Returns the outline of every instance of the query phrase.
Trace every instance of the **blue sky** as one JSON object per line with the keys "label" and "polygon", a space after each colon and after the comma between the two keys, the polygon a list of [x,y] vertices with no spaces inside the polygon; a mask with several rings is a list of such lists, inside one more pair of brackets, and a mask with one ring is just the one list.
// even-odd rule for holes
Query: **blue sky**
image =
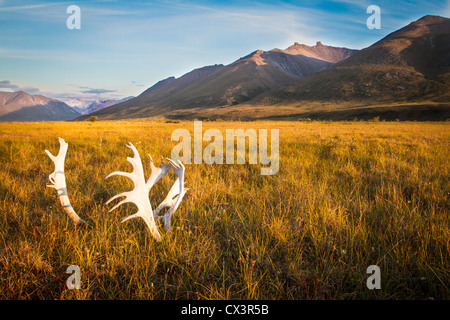
{"label": "blue sky", "polygon": [[[361,49],[379,40],[391,32],[427,14],[450,17],[450,0],[421,1],[373,1],[369,0],[299,1],[194,1],[172,0],[150,1],[116,1],[112,0],[82,1],[46,1],[0,0],[0,90],[7,91],[23,90],[33,94],[41,94],[64,100],[75,98],[89,100],[116,98],[139,94],[159,80],[172,76],[178,77],[195,68],[213,64],[227,64],[258,49],[286,48],[296,42],[313,45],[318,41],[328,45]],[[66,27],[67,7],[75,4],[81,8],[81,30],[70,30]],[[368,29],[365,22],[369,16],[366,12],[367,7],[374,4],[381,8],[381,30]]]}

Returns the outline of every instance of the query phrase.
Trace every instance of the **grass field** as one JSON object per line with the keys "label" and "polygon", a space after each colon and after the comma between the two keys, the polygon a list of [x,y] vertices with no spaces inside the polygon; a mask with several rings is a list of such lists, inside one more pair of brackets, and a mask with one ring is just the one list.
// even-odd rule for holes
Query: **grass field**
{"label": "grass field", "polygon": [[[148,177],[148,152],[159,166],[161,156],[168,157],[175,143],[170,140],[172,131],[180,127],[193,131],[193,122],[167,123],[163,121],[116,121],[118,122],[0,123],[0,299],[373,299],[450,299],[450,158],[450,123],[387,122],[203,122],[203,129],[276,128],[280,129],[280,170],[275,176],[260,176],[260,165],[186,165],[186,184],[189,189],[174,217],[172,233],[166,233],[161,226],[163,241],[156,243],[141,219],[120,223],[120,219],[135,212],[134,205],[124,205],[109,214],[105,202],[114,195],[131,188],[133,183],[122,177],[103,179],[107,174],[118,170],[131,172],[131,166],[125,159],[133,154],[124,144],[131,141],[139,151]],[[44,150],[57,154],[59,147],[57,136],[64,138],[69,144],[65,168],[69,197],[74,208],[82,218],[91,222],[92,227],[74,227],[60,206],[55,190],[45,186],[54,167]],[[163,200],[175,178],[171,172],[157,184],[149,196],[153,207]],[[66,286],[68,265],[78,265],[81,270],[81,290],[69,290]],[[379,265],[381,272],[381,290],[368,290],[366,269],[371,265]]]}

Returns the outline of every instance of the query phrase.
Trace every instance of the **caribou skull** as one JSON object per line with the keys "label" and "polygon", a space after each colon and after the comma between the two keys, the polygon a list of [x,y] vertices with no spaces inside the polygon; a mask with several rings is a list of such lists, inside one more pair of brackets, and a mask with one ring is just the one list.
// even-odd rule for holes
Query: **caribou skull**
{"label": "caribou skull", "polygon": [[[134,170],[130,173],[117,171],[107,175],[105,179],[115,175],[120,175],[130,178],[134,184],[134,190],[121,193],[114,196],[105,203],[107,204],[120,197],[126,197],[113,207],[110,212],[114,210],[124,203],[133,203],[138,207],[138,212],[130,216],[123,218],[122,222],[139,217],[144,220],[152,235],[158,242],[162,239],[155,222],[155,218],[162,219],[167,230],[170,230],[170,221],[173,214],[178,207],[187,189],[184,188],[184,173],[185,169],[182,163],[178,159],[178,164],[167,158],[168,163],[165,163],[163,158],[160,167],[155,167],[151,155],[150,160],[151,175],[146,183],[141,160],[137,150],[131,142],[125,145],[132,150],[134,157],[126,160],[131,163]],[[158,182],[164,175],[168,173],[172,167],[178,177],[176,182],[169,192],[169,194],[159,207],[158,214],[161,209],[167,206],[170,207],[165,215],[159,216],[153,212],[148,196],[149,192],[156,182]],[[175,201],[172,199],[178,195]]]}
{"label": "caribou skull", "polygon": [[44,150],[50,158],[54,163],[55,167],[55,171],[49,175],[49,180],[52,184],[46,186],[56,189],[60,201],[63,208],[69,216],[72,221],[76,224],[83,223],[88,223],[80,218],[73,208],[68,197],[65,177],[64,170],[64,162],[68,147],[68,143],[65,142],[63,138],[59,138],[60,148],[59,153],[54,157],[48,150]]}

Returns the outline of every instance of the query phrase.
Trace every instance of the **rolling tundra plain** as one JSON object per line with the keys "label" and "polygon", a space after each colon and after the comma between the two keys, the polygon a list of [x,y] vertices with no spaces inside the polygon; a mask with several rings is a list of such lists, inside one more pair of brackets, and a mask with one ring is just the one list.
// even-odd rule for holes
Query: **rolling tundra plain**
{"label": "rolling tundra plain", "polygon": [[[125,158],[133,156],[126,143],[131,142],[139,151],[146,177],[150,174],[149,153],[158,167],[161,157],[169,157],[176,142],[171,141],[171,132],[182,127],[193,132],[193,121],[132,120],[122,121],[24,123],[5,123],[0,126],[0,299],[324,299],[450,299],[450,293],[450,162],[449,158],[450,122],[411,122],[355,121],[351,122],[295,121],[277,122],[203,121],[203,129],[279,129],[279,171],[274,175],[260,175],[260,164],[186,164],[185,179],[188,190],[173,218],[171,233],[159,225],[162,241],[156,243],[141,218],[121,223],[120,219],[136,212],[134,204],[126,204],[111,212],[112,205],[105,202],[116,194],[133,188],[132,181],[122,177],[104,178],[111,172],[133,170]],[[59,148],[58,136],[69,144],[65,165],[68,194],[74,210],[91,226],[74,226],[61,207],[55,189],[45,187],[55,166],[43,150],[56,154]],[[149,195],[153,209],[164,199],[176,177],[172,171],[155,185]],[[65,272],[71,264],[80,267],[81,289],[70,290],[66,284],[69,274]],[[379,266],[381,289],[369,289],[367,268],[372,265]]]}

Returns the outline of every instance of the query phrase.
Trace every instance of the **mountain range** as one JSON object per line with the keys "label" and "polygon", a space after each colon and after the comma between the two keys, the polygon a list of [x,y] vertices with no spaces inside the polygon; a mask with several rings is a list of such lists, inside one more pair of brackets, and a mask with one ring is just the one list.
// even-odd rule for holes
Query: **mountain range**
{"label": "mountain range", "polygon": [[326,46],[318,42],[314,47],[296,44],[284,50],[276,49],[269,51],[258,50],[251,53],[226,66],[221,64],[203,67],[192,71],[179,78],[171,77],[160,81],[135,98],[94,113],[104,119],[131,118],[165,115],[173,111],[199,109],[238,105],[248,101],[265,92],[291,84],[301,78],[332,67],[335,63],[351,56],[357,52],[356,50]]}
{"label": "mountain range", "polygon": [[9,122],[54,121],[59,121],[70,120],[102,109],[128,100],[134,98],[132,96],[117,100],[112,99],[104,100],[98,100],[88,104],[81,100],[77,100],[73,99],[67,103],[40,95],[31,95],[23,91],[17,91],[15,92],[0,92],[0,122]]}
{"label": "mountain range", "polygon": [[134,96],[130,96],[122,99],[115,99],[99,100],[95,101],[88,105],[84,108],[78,111],[77,109],[77,111],[84,115],[86,115],[94,112],[108,107],[131,99],[135,97]]}
{"label": "mountain range", "polygon": [[85,109],[89,107],[90,103],[86,101],[83,99],[78,99],[72,98],[74,99],[64,100],[62,101],[65,103],[76,111],[81,114]]}
{"label": "mountain range", "polygon": [[163,116],[167,118],[206,119],[222,118],[243,119],[286,119],[306,117],[339,119],[368,118],[380,115],[385,119],[426,120],[444,120],[449,117],[450,97],[450,19],[437,16],[426,16],[394,32],[364,50],[354,50],[323,45],[320,41],[314,46],[295,44],[284,50],[278,49],[267,51],[258,50],[227,65],[215,65],[196,69],[178,78],[170,77],[157,83],[132,99],[92,113],[100,119],[115,119]]}
{"label": "mountain range", "polygon": [[32,121],[55,121],[70,120],[80,116],[81,115],[63,102],[40,95],[31,95],[22,91],[17,91],[15,92],[0,92],[0,122],[4,122],[15,121],[19,122]]}

